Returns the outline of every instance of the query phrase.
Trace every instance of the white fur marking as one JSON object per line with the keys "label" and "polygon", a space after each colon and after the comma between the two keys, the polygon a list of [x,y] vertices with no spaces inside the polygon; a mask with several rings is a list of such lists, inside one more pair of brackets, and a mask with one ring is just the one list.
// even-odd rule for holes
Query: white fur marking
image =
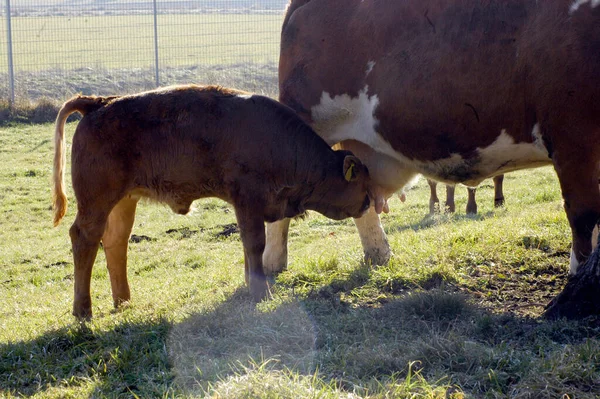
{"label": "white fur marking", "polygon": [[314,129],[331,145],[347,139],[353,139],[364,143],[375,149],[386,145],[392,153],[396,151],[376,133],[375,128],[378,124],[378,120],[373,116],[380,101],[376,95],[372,96],[367,95],[368,85],[363,90],[359,92],[357,97],[352,98],[347,94],[338,95],[332,98],[328,92],[323,92],[319,103],[311,108]]}
{"label": "white fur marking", "polygon": [[[506,130],[502,129],[501,133],[491,145],[485,148],[479,149],[479,154],[481,157],[481,163],[474,168],[482,175],[491,176],[530,166],[539,166],[550,163],[551,160],[541,138],[537,123],[532,131],[533,143],[515,143],[513,138],[507,134]],[[507,154],[511,155],[507,160]]]}
{"label": "white fur marking", "polygon": [[371,73],[375,65],[375,63],[374,61],[370,61],[367,63],[366,76],[367,76]]}
{"label": "white fur marking", "polygon": [[[573,251],[573,249],[571,249],[570,258],[570,264],[569,275],[572,276],[576,274],[580,264],[577,260]],[[599,229],[600,227],[599,225],[596,225],[593,230],[592,235],[591,241],[592,245],[592,250],[593,252],[596,248],[598,244]]]}
{"label": "white fur marking", "polygon": [[[368,96],[368,85],[352,99],[348,94],[336,95],[333,99],[329,93],[323,92],[319,103],[311,108],[314,129],[331,145],[344,140],[356,140],[370,146],[375,152],[387,155],[399,162],[396,168],[424,174],[450,184],[459,183],[475,187],[488,177],[524,168],[546,165],[552,162],[542,140],[539,125],[535,125],[532,131],[533,143],[515,143],[513,138],[503,129],[494,142],[487,147],[478,149],[479,160],[465,160],[458,154],[452,154],[447,158],[430,161],[418,161],[396,151],[376,130],[379,122],[374,115],[379,102],[378,95]],[[469,178],[465,180],[465,171]],[[511,154],[508,160],[506,154]]]}
{"label": "white fur marking", "polygon": [[252,96],[252,94],[238,94],[237,97],[247,100],[251,98]]}
{"label": "white fur marking", "polygon": [[[494,142],[487,147],[477,149],[479,160],[475,163],[470,164],[458,154],[453,154],[447,158],[428,163],[414,162],[424,174],[434,176],[447,182],[461,183],[467,186],[475,187],[488,177],[524,168],[540,166],[549,164],[551,160],[541,138],[538,124],[532,130],[533,143],[516,143],[504,128]],[[460,178],[460,172],[468,169],[470,178],[462,180]],[[452,172],[454,168],[459,173],[453,178]]]}
{"label": "white fur marking", "polygon": [[590,3],[590,8],[594,8],[600,5],[600,0],[576,0],[571,6],[569,12],[571,14],[572,14],[576,11],[583,5],[587,3]]}
{"label": "white fur marking", "polygon": [[573,251],[573,249],[571,249],[570,258],[569,276],[574,276],[577,272],[579,266],[579,262],[577,260]]}

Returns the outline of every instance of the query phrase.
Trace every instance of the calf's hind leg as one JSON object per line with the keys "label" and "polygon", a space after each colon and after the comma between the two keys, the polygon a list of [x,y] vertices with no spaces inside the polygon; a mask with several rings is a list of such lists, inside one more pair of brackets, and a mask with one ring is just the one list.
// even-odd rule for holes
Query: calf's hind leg
{"label": "calf's hind leg", "polygon": [[80,206],[75,220],[69,232],[71,238],[74,261],[74,292],[73,315],[81,319],[88,319],[92,317],[90,287],[92,269],[97,253],[99,245],[106,224],[107,213],[91,212],[82,211]]}
{"label": "calf's hind leg", "polygon": [[128,243],[135,217],[135,213],[138,199],[129,197],[125,197],[114,207],[108,217],[102,240],[110,278],[112,294],[115,308],[130,299],[130,291],[127,276],[127,257]]}

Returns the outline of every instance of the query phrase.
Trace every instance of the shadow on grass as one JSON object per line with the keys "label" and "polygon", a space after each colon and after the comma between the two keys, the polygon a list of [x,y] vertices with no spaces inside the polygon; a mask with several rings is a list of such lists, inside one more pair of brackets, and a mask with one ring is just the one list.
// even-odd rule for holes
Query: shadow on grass
{"label": "shadow on grass", "polygon": [[187,392],[205,392],[208,388],[230,377],[244,374],[244,370],[269,362],[269,369],[290,370],[309,375],[316,370],[316,346],[317,327],[302,303],[297,300],[265,302],[257,305],[253,303],[245,288],[238,290],[233,296],[214,309],[190,317],[182,323],[174,325],[169,335],[167,346],[173,366],[177,386]]}
{"label": "shadow on grass", "polygon": [[169,336],[168,345],[177,387],[185,392],[205,395],[213,390],[225,392],[231,387],[221,388],[258,367],[265,370],[290,370],[304,376],[318,375],[325,383],[350,392],[356,392],[357,387],[376,386],[382,389],[391,378],[406,378],[412,368],[434,385],[455,387],[477,397],[484,395],[516,397],[559,397],[564,393],[576,397],[592,397],[600,387],[597,353],[600,348],[600,328],[592,323],[550,322],[509,314],[495,314],[478,306],[468,294],[446,291],[442,288],[408,292],[375,306],[346,302],[339,281],[332,286],[314,292],[303,298],[280,298],[254,307],[245,293],[239,293],[209,312],[194,315],[174,327]]}
{"label": "shadow on grass", "polygon": [[244,286],[225,301],[174,325],[163,319],[134,323],[122,323],[107,331],[97,331],[78,325],[46,333],[32,340],[0,345],[0,393],[26,396],[88,384],[91,396],[118,396],[161,397],[183,393],[203,395],[244,374],[258,364],[267,374],[272,370],[290,370],[304,376],[318,375],[319,379],[349,392],[363,386],[376,386],[383,390],[390,378],[398,380],[406,377],[410,367],[434,385],[453,386],[477,398],[488,395],[507,397],[559,397],[564,393],[580,398],[592,397],[600,389],[598,360],[600,329],[592,324],[561,321],[548,322],[507,314],[494,314],[480,307],[466,294],[446,291],[442,288],[406,292],[376,306],[363,306],[345,302],[343,287],[348,289],[355,284],[342,285],[337,282],[334,290],[337,301],[328,296],[312,295],[302,298],[285,296],[256,305],[252,303]]}
{"label": "shadow on grass", "polygon": [[172,376],[164,345],[170,325],[164,319],[140,323],[123,323],[108,331],[94,331],[84,324],[77,324],[54,331],[49,331],[32,340],[14,342],[0,345],[0,396],[11,394],[17,396],[33,396],[57,388],[76,387],[89,384],[94,393],[114,395],[123,395],[131,397],[133,393],[141,397],[152,397],[161,396],[168,388],[172,381]]}
{"label": "shadow on grass", "polygon": [[487,212],[479,213],[474,215],[470,214],[448,213],[425,214],[421,220],[415,223],[405,224],[395,223],[393,219],[387,220],[384,223],[386,233],[409,231],[419,231],[424,230],[441,225],[450,224],[465,221],[481,221],[493,216],[496,211],[489,211]]}

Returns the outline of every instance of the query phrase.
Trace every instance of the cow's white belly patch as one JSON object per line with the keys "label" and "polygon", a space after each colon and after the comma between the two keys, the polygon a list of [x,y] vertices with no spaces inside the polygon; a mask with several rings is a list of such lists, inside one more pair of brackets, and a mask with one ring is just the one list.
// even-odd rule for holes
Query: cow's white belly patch
{"label": "cow's white belly patch", "polygon": [[468,186],[475,187],[487,178],[520,169],[542,166],[552,162],[539,132],[539,127],[536,123],[532,131],[533,143],[515,143],[514,139],[503,129],[493,143],[486,147],[477,149],[477,157],[470,159],[465,159],[455,153],[451,157],[431,162],[412,161],[415,167],[428,176],[450,183],[461,183]]}
{"label": "cow's white belly patch", "polygon": [[575,0],[572,4],[570,8],[570,14],[572,14],[576,11],[583,5],[589,3],[591,8],[594,8],[600,5],[600,0]]}
{"label": "cow's white belly patch", "polygon": [[514,170],[545,165],[552,162],[543,143],[538,124],[532,130],[532,143],[515,143],[513,138],[504,130],[498,133],[496,140],[488,146],[476,150],[476,156],[466,159],[456,153],[446,158],[428,161],[413,160],[410,155],[396,151],[377,131],[378,121],[375,117],[375,111],[379,103],[378,95],[368,95],[368,85],[355,97],[351,97],[347,94],[332,96],[326,92],[322,93],[320,103],[311,108],[311,115],[314,129],[331,145],[346,140],[356,140],[366,144],[376,152],[384,154],[398,162],[397,168],[403,168],[448,183],[462,183],[469,186],[476,186],[486,178]]}

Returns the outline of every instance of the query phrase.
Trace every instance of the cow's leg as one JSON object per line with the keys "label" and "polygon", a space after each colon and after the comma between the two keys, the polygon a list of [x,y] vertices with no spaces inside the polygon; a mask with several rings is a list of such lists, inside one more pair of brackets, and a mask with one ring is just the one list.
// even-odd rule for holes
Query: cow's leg
{"label": "cow's leg", "polygon": [[505,199],[503,193],[503,185],[504,175],[498,175],[493,178],[494,186],[494,190],[495,194],[494,199],[494,206],[496,207],[500,207],[504,205],[505,201]]}
{"label": "cow's leg", "polygon": [[383,265],[387,263],[391,256],[391,250],[385,233],[379,217],[374,208],[375,207],[370,207],[368,211],[360,218],[354,220],[357,227],[364,251],[364,258],[365,262],[369,262],[374,265]]}
{"label": "cow's leg", "polygon": [[265,228],[261,213],[256,211],[253,206],[235,206],[237,220],[244,249],[245,259],[245,269],[246,279],[249,284],[250,293],[254,300],[258,302],[267,297],[269,292],[264,271],[262,258],[265,247]]}
{"label": "cow's leg", "polygon": [[95,260],[102,235],[104,230],[108,212],[92,212],[82,211],[80,207],[69,233],[71,238],[74,261],[74,292],[73,315],[81,319],[88,319],[92,317],[90,287],[92,268]]}
{"label": "cow's leg", "polygon": [[455,200],[454,202],[455,194],[455,186],[453,185],[446,185],[446,193],[445,212],[447,212],[454,213],[455,211]]}
{"label": "cow's leg", "polygon": [[564,203],[564,207],[571,227],[573,239],[569,275],[575,275],[579,266],[585,261],[592,251],[592,234],[600,218],[600,191],[598,187],[598,164],[593,154],[572,154],[567,154],[561,158],[561,154],[556,154],[554,158],[555,168],[560,182]]}
{"label": "cow's leg", "polygon": [[285,217],[285,219],[271,223],[267,223],[266,230],[266,244],[263,256],[263,264],[264,270],[267,275],[271,275],[275,273],[283,271],[287,266],[287,258],[288,254],[287,249],[288,233],[291,219]]}
{"label": "cow's leg", "polygon": [[429,213],[433,215],[436,211],[436,206],[439,210],[439,199],[437,195],[437,182],[433,181],[434,180],[427,179],[427,182],[430,188],[429,212]]}
{"label": "cow's leg", "polygon": [[468,187],[467,189],[468,193],[468,198],[466,208],[466,213],[469,214],[477,214],[478,209],[477,208],[476,197],[475,199],[476,194],[476,190],[477,189]]}
{"label": "cow's leg", "polygon": [[[374,184],[375,188],[371,193],[376,198],[375,202],[384,201],[413,181],[418,174],[415,170],[407,169],[405,165],[386,155],[375,151],[366,144],[352,140],[347,140],[339,144],[341,148],[353,152],[368,168]],[[371,207],[368,212],[359,219],[355,219],[355,223],[358,229],[365,255],[365,261],[378,265],[382,265],[388,262],[391,256],[391,252],[388,241],[375,207]],[[383,206],[384,211],[387,206]]]}
{"label": "cow's leg", "polygon": [[103,247],[105,252],[110,279],[113,299],[115,308],[130,299],[130,291],[127,276],[127,252],[129,239],[134,222],[136,207],[138,200],[127,197],[123,199],[114,207],[109,215],[105,230],[102,239]]}
{"label": "cow's leg", "polygon": [[244,249],[244,272],[245,282],[248,287],[250,287],[250,277],[248,260],[248,256],[245,246]]}

